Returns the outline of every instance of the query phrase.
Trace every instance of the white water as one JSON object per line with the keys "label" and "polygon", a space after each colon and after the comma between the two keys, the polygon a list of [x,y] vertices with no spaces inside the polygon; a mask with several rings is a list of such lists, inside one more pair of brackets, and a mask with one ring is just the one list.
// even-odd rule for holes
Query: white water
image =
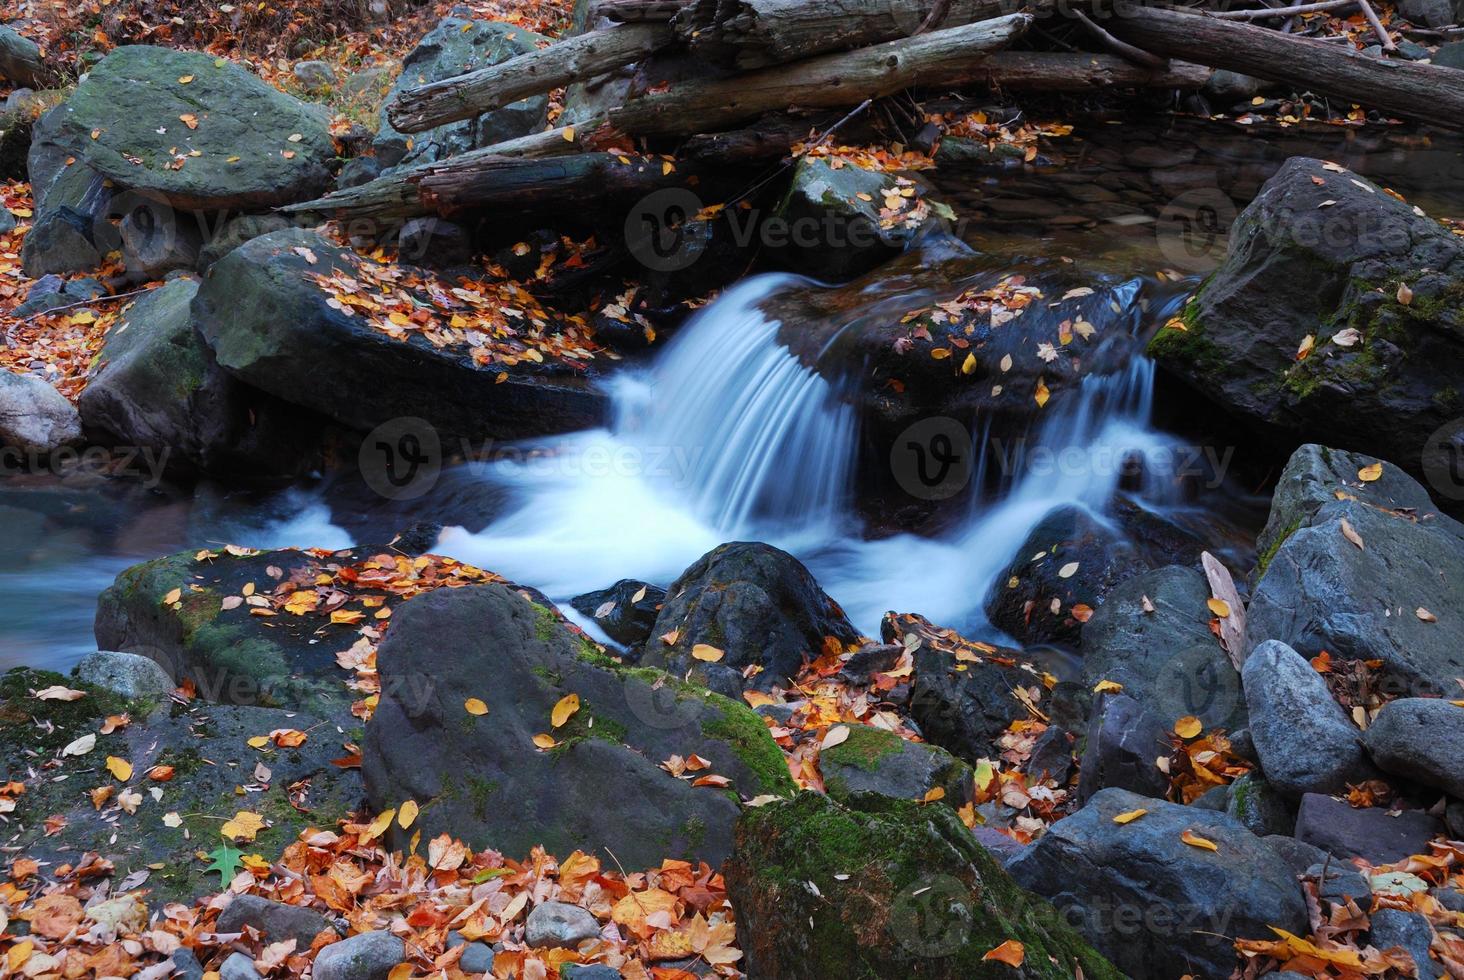
{"label": "white water", "polygon": [[864,632],[874,632],[885,610],[917,611],[945,625],[977,630],[986,624],[982,606],[987,591],[1039,520],[1057,505],[1082,505],[1099,517],[1121,479],[1119,463],[1129,454],[1162,455],[1168,441],[1148,427],[1153,377],[1152,364],[1138,356],[1122,374],[1090,378],[1045,419],[1034,444],[1013,457],[1011,491],[998,503],[974,506],[965,525],[937,540],[908,534],[866,542],[847,502],[858,431],[854,411],[836,399],[828,383],[776,343],[777,326],[756,308],[773,291],[808,284],[788,276],[759,276],[730,290],[685,326],[648,374],[616,381],[613,426],[536,444],[545,450],[528,459],[484,465],[481,476],[508,489],[512,503],[506,513],[480,534],[448,528],[436,549],[536,586],[560,601],[628,577],[668,585],[693,560],[727,540],[762,540],[796,554]]}

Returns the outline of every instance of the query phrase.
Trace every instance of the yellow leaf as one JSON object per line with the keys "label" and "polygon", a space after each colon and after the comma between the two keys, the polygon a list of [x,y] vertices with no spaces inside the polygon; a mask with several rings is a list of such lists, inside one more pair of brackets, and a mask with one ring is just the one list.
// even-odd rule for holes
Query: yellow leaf
{"label": "yellow leaf", "polygon": [[762,706],[771,705],[777,703],[774,698],[762,692],[749,690],[744,692],[743,698],[750,707],[755,708]]}
{"label": "yellow leaf", "polygon": [[976,369],[977,365],[977,361],[973,353],[968,353],[960,368],[963,375],[971,375]]}
{"label": "yellow leaf", "polygon": [[186,113],[177,117],[191,130],[196,130],[198,127],[198,120],[196,115],[191,113]]}
{"label": "yellow leaf", "polygon": [[333,624],[338,624],[353,625],[362,621],[365,617],[365,612],[357,610],[348,610],[341,609],[332,612],[330,617]]}
{"label": "yellow leaf", "polygon": [[486,715],[489,709],[485,702],[477,697],[465,699],[464,706],[465,710],[471,715],[478,716]]}
{"label": "yellow leaf", "polygon": [[387,980],[408,980],[412,977],[414,970],[413,965],[409,962],[403,962],[392,968],[387,977]]}
{"label": "yellow leaf", "polygon": [[1201,849],[1217,852],[1219,847],[1213,842],[1197,835],[1188,829],[1181,833],[1181,840],[1188,845]]}
{"label": "yellow leaf", "polygon": [[938,801],[945,797],[946,793],[944,787],[936,786],[925,793],[921,801],[927,803]]}
{"label": "yellow leaf", "polygon": [[1382,465],[1379,461],[1358,470],[1358,479],[1363,482],[1373,482],[1379,480],[1382,474]]}
{"label": "yellow leaf", "polygon": [[272,744],[272,740],[270,736],[266,735],[262,735],[249,738],[247,745],[255,749],[263,749]]}
{"label": "yellow leaf", "polygon": [[1220,618],[1226,618],[1230,616],[1231,611],[1228,603],[1221,599],[1216,597],[1212,597],[1207,600],[1207,605],[1210,611],[1216,616]]}
{"label": "yellow leaf", "polygon": [[565,141],[570,142],[574,142],[575,136],[575,131],[573,126],[566,126],[563,130],[562,134]]}
{"label": "yellow leaf", "polygon": [[407,800],[401,806],[397,815],[397,822],[400,828],[404,830],[408,829],[415,821],[419,813],[419,806],[414,800]]}
{"label": "yellow leaf", "polygon": [[194,75],[185,75],[178,78],[178,83],[186,85],[191,83],[194,79]]}
{"label": "yellow leaf", "polygon": [[718,662],[723,659],[725,654],[723,650],[707,644],[695,644],[692,649],[691,654],[694,659],[705,662]]}
{"label": "yellow leaf", "polygon": [[557,745],[557,741],[551,735],[544,733],[534,735],[532,740],[536,747],[545,750],[553,748]]}
{"label": "yellow leaf", "polygon": [[181,588],[174,588],[164,596],[163,601],[164,605],[171,605],[179,602],[181,597]]}
{"label": "yellow leaf", "polygon": [[1050,394],[1049,390],[1042,379],[1039,379],[1034,396],[1035,400],[1039,407],[1044,407],[1050,398]]}
{"label": "yellow leaf", "polygon": [[1123,691],[1123,685],[1117,682],[1105,679],[1099,681],[1093,688],[1093,693],[1117,693]]}
{"label": "yellow leaf", "polygon": [[557,728],[562,726],[580,709],[580,700],[577,693],[570,693],[559,700],[551,711],[551,721],[552,727]]}
{"label": "yellow leaf", "polygon": [[1025,952],[1023,944],[1019,941],[1010,938],[982,956],[983,961],[995,961],[1004,963],[1014,968],[1020,967],[1024,960]]}
{"label": "yellow leaf", "polygon": [[1195,716],[1185,716],[1176,721],[1174,728],[1176,734],[1185,739],[1190,739],[1199,735],[1203,729],[1203,723]]}
{"label": "yellow leaf", "polygon": [[225,822],[221,828],[222,835],[236,841],[242,840],[253,841],[258,832],[264,828],[264,819],[256,813],[241,810],[236,813],[233,819]]}
{"label": "yellow leaf", "polygon": [[361,837],[362,843],[379,837],[386,832],[396,816],[396,808],[391,808],[378,815],[372,822]]}
{"label": "yellow leaf", "polygon": [[106,767],[113,776],[120,782],[126,782],[132,777],[133,767],[129,761],[113,756],[108,756],[106,760]]}
{"label": "yellow leaf", "polygon": [[1125,825],[1136,820],[1145,815],[1148,811],[1144,808],[1139,808],[1134,810],[1123,812],[1113,817],[1113,823],[1121,825]]}

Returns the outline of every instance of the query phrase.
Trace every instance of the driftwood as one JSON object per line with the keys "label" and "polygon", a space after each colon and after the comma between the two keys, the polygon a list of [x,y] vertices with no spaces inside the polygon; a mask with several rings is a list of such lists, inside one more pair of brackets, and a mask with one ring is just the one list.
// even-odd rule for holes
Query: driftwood
{"label": "driftwood", "polygon": [[420,132],[445,123],[470,118],[577,81],[583,81],[638,61],[672,41],[673,36],[667,25],[650,23],[626,25],[579,35],[499,64],[404,91],[386,110],[392,125],[401,132]]}
{"label": "driftwood", "polygon": [[1052,6],[1051,0],[928,0],[696,0],[672,22],[679,36],[694,52],[712,62],[749,69],[796,61],[813,55],[891,41],[937,29],[961,26],[1024,10],[1038,12]]}
{"label": "driftwood", "polygon": [[1351,47],[1290,35],[1243,23],[1173,10],[1134,6],[1123,16],[1104,21],[1107,29],[1128,42],[1155,53],[1269,79],[1452,130],[1464,129],[1464,71],[1440,66],[1370,57]]}

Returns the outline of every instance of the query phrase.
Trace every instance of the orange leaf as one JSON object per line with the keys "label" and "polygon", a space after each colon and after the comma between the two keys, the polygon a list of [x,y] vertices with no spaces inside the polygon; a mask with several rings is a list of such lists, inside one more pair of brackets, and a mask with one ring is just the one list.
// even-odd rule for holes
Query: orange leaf
{"label": "orange leaf", "polygon": [[1009,939],[982,956],[983,961],[995,961],[1004,963],[1014,968],[1020,967],[1024,961],[1025,953],[1024,946],[1020,941]]}

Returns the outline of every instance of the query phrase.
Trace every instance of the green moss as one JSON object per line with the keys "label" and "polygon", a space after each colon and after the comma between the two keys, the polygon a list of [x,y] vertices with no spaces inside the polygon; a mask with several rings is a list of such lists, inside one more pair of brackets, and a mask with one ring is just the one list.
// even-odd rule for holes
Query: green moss
{"label": "green moss", "polygon": [[699,817],[693,816],[684,823],[681,830],[683,838],[688,849],[692,851],[700,851],[704,843],[707,828],[704,820]]}
{"label": "green moss", "polygon": [[536,638],[545,642],[552,640],[558,632],[562,626],[559,616],[552,610],[537,604],[531,603],[534,607],[536,616],[535,629]]}
{"label": "green moss", "polygon": [[902,741],[898,735],[868,726],[849,726],[849,737],[842,743],[822,752],[822,758],[839,765],[852,766],[867,772],[877,772],[881,760],[899,753]]}
{"label": "green moss", "polygon": [[1146,353],[1156,361],[1189,366],[1205,375],[1219,376],[1234,369],[1231,361],[1219,347],[1206,336],[1206,330],[1199,316],[1199,302],[1191,301],[1178,317],[1185,329],[1166,326],[1157,331],[1147,344]]}
{"label": "green moss", "polygon": [[789,773],[784,755],[773,740],[761,718],[749,709],[719,695],[708,693],[705,700],[715,705],[720,701],[722,710],[719,718],[701,724],[702,735],[725,742],[742,763],[753,773],[759,784],[759,793],[786,796],[797,791]]}
{"label": "green moss", "polygon": [[[147,704],[129,701],[114,693],[49,671],[20,667],[0,674],[0,735],[8,748],[18,751],[23,747],[45,754],[65,746],[88,731],[95,731],[95,722],[111,714],[130,713],[136,721],[146,717]],[[84,691],[86,696],[75,701],[37,700],[30,692],[53,686],[60,686]]]}
{"label": "green moss", "polygon": [[1285,529],[1282,533],[1278,535],[1258,558],[1257,571],[1257,579],[1265,574],[1270,564],[1285,541],[1301,527],[1302,517],[1296,517]]}

